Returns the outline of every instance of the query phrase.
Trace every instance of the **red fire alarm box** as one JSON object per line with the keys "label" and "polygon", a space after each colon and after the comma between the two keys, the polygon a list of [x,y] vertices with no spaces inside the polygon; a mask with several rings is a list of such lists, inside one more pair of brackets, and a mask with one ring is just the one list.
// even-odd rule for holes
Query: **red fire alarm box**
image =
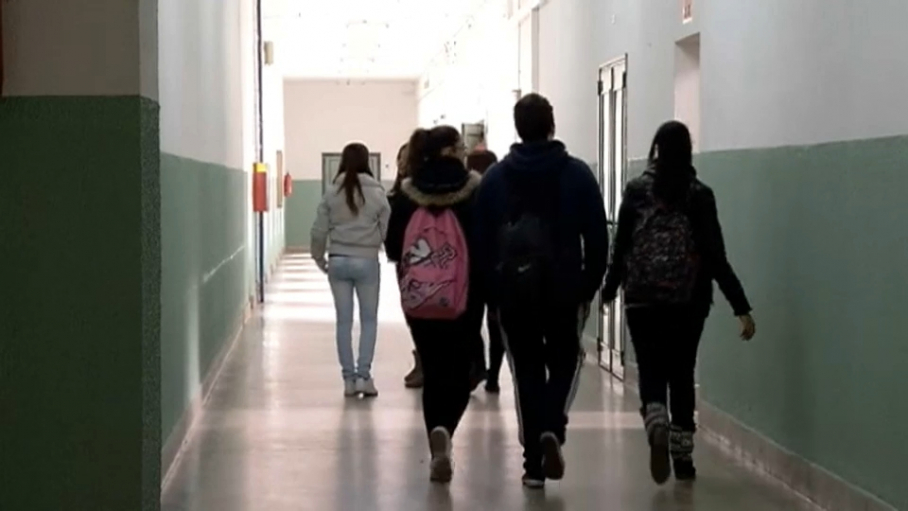
{"label": "red fire alarm box", "polygon": [[283,193],[285,197],[289,197],[292,195],[293,187],[292,182],[292,178],[289,174],[285,174],[283,184]]}
{"label": "red fire alarm box", "polygon": [[253,211],[257,213],[268,212],[267,180],[267,165],[263,163],[255,163],[254,166],[252,178]]}

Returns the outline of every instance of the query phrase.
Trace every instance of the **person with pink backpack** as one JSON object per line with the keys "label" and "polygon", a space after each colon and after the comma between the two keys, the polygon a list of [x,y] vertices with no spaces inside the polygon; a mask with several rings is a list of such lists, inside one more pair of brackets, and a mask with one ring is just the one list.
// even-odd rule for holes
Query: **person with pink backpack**
{"label": "person with pink backpack", "polygon": [[402,181],[399,195],[393,203],[386,244],[386,252],[389,260],[397,264],[402,304],[424,372],[423,409],[431,453],[430,478],[433,482],[446,483],[452,479],[451,439],[467,407],[472,389],[471,378],[475,341],[480,334],[484,303],[479,280],[474,278],[476,270],[472,247],[474,225],[473,196],[482,178],[478,173],[468,171],[464,164],[464,144],[458,130],[449,126],[439,126],[429,130],[417,129],[409,142],[409,176]]}

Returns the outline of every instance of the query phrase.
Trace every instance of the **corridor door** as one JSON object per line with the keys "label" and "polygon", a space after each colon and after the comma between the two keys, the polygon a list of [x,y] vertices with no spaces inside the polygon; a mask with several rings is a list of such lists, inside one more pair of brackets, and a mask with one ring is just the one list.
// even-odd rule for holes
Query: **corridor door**
{"label": "corridor door", "polygon": [[[599,71],[599,177],[605,204],[610,236],[613,241],[617,225],[617,213],[620,207],[623,189],[626,181],[627,162],[626,139],[627,130],[626,95],[627,57],[623,56],[602,66]],[[618,299],[603,307],[600,316],[599,361],[600,365],[619,379],[623,379],[625,370],[626,326],[623,304],[623,297],[620,292]]]}
{"label": "corridor door", "polygon": [[[341,153],[322,153],[322,195],[326,192],[330,184],[334,182],[339,170],[341,158]],[[376,180],[381,181],[381,157],[379,153],[370,153],[370,167]]]}

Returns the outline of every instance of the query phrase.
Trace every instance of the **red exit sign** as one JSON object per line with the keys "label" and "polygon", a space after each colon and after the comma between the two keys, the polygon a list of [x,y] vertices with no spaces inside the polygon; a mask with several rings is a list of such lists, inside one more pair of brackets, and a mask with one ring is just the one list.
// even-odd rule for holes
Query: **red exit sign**
{"label": "red exit sign", "polygon": [[692,21],[693,17],[693,12],[692,8],[693,0],[681,0],[682,16],[682,21],[686,23]]}

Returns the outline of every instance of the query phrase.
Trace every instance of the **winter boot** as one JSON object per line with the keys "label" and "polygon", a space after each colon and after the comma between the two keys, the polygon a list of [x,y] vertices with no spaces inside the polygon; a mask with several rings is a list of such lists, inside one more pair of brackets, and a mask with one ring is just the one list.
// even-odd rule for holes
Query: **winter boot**
{"label": "winter boot", "polygon": [[680,481],[691,481],[696,479],[697,473],[693,463],[692,455],[694,448],[694,433],[690,431],[685,431],[678,426],[672,425],[670,436],[670,450],[676,479]]}
{"label": "winter boot", "polygon": [[645,427],[649,442],[651,454],[650,459],[650,467],[653,480],[658,484],[663,484],[671,477],[670,443],[670,434],[669,417],[666,405],[659,403],[646,404],[644,416]]}

